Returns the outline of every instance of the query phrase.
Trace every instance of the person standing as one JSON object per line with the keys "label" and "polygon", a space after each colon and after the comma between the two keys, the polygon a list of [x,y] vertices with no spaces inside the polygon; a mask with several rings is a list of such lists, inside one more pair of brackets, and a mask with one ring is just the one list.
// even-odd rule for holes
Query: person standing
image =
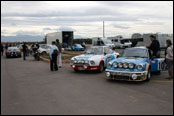
{"label": "person standing", "polygon": [[2,43],[1,46],[1,54],[3,57],[4,48]]}
{"label": "person standing", "polygon": [[23,55],[23,59],[26,60],[27,48],[26,44],[25,42],[22,46]]}
{"label": "person standing", "polygon": [[160,44],[158,40],[155,39],[157,38],[153,35],[150,35],[150,39],[152,42],[150,46],[145,46],[153,52],[153,54],[151,54],[157,58],[161,57],[160,56]]}
{"label": "person standing", "polygon": [[62,55],[61,54],[62,50],[62,46],[58,39],[56,39],[56,45],[59,50],[58,58],[59,68],[63,67],[62,66]]}
{"label": "person standing", "polygon": [[165,56],[166,60],[167,67],[168,69],[169,77],[165,78],[168,79],[172,79],[173,77],[173,46],[171,40],[166,40],[167,49],[166,50],[166,58]]}
{"label": "person standing", "polygon": [[58,72],[57,59],[58,53],[59,51],[56,45],[56,42],[54,41],[53,40],[52,45],[50,49],[50,55],[49,53],[50,57],[50,69],[52,72],[54,68],[56,72],[57,70]]}

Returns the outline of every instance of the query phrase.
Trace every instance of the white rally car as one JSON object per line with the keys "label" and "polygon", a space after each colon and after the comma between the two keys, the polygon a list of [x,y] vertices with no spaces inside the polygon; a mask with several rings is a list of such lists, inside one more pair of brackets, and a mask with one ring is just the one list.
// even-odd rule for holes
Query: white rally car
{"label": "white rally car", "polygon": [[82,55],[76,56],[72,58],[71,59],[71,63],[70,61],[71,67],[71,68],[75,70],[75,71],[84,70],[98,70],[99,72],[103,72],[105,67],[106,67],[109,61],[116,59],[119,55],[120,54],[112,50],[107,46],[91,46],[93,47],[88,47]]}

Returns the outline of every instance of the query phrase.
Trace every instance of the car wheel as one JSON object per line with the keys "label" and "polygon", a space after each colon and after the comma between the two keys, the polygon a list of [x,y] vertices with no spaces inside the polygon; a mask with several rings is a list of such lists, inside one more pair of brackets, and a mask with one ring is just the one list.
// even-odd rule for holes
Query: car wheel
{"label": "car wheel", "polygon": [[44,55],[48,54],[44,51],[40,54]]}
{"label": "car wheel", "polygon": [[99,67],[99,71],[100,73],[104,71],[104,63],[102,62]]}
{"label": "car wheel", "polygon": [[146,81],[150,81],[151,77],[151,72],[149,67],[147,77],[146,76]]}

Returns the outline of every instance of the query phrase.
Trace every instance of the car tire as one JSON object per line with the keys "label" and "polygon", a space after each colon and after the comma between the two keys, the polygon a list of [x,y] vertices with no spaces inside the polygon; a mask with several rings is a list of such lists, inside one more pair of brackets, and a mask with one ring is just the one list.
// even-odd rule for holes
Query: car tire
{"label": "car tire", "polygon": [[42,55],[46,55],[47,54],[44,50],[41,54]]}
{"label": "car tire", "polygon": [[101,74],[104,70],[104,63],[102,62],[99,67],[99,71]]}
{"label": "car tire", "polygon": [[151,77],[151,72],[149,67],[146,79],[146,81],[150,81]]}

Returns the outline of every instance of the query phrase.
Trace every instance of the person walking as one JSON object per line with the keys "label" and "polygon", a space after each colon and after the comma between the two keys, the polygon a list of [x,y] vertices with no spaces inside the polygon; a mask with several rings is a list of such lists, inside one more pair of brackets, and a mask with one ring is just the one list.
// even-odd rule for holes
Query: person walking
{"label": "person walking", "polygon": [[150,46],[146,46],[148,45],[145,46],[153,52],[153,54],[151,54],[157,58],[161,57],[160,56],[160,44],[158,40],[155,39],[157,38],[153,35],[150,35],[150,39],[152,42]]}
{"label": "person walking", "polygon": [[26,60],[27,48],[26,44],[25,42],[22,46],[23,56],[23,60]]}
{"label": "person walking", "polygon": [[62,50],[62,46],[58,39],[56,39],[56,45],[59,50],[58,59],[58,60],[59,65],[58,63],[60,69],[62,66],[62,55],[61,54]]}
{"label": "person walking", "polygon": [[50,49],[50,55],[49,53],[50,57],[50,69],[52,72],[54,68],[56,72],[57,70],[58,72],[57,59],[57,58],[59,51],[56,45],[56,42],[54,41],[53,40],[52,45]]}
{"label": "person walking", "polygon": [[171,40],[166,40],[167,49],[166,50],[166,55],[165,60],[166,62],[169,75],[170,76],[165,79],[172,79],[173,77],[173,46]]}

